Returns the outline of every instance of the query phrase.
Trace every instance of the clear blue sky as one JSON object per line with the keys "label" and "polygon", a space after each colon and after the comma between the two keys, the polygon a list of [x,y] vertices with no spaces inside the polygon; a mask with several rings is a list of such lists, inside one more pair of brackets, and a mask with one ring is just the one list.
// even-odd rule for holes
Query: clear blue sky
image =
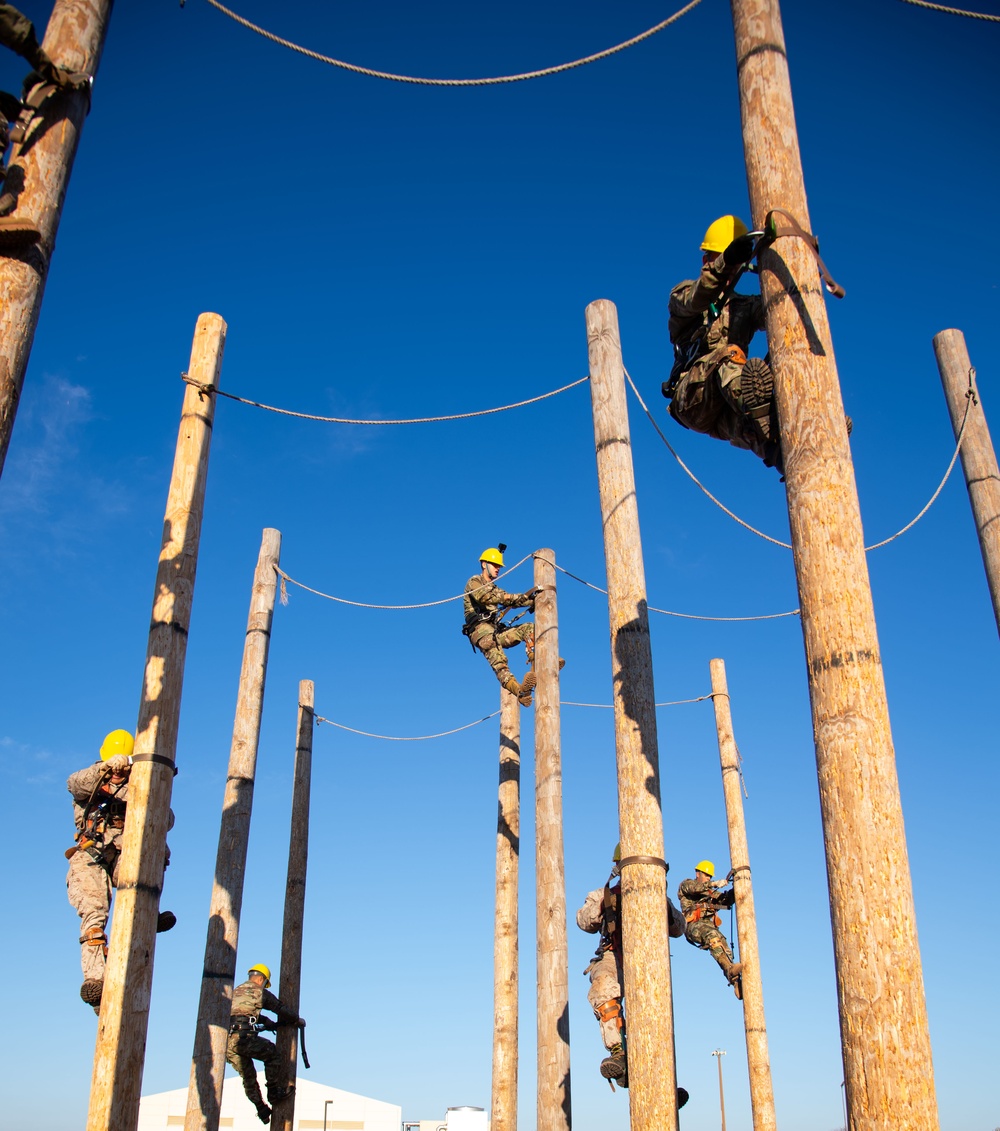
{"label": "clear blue sky", "polygon": [[[78,1000],[77,918],[65,900],[63,851],[73,836],[66,775],[93,760],[105,731],[135,724],[164,502],[195,319],[216,310],[230,326],[222,386],[243,395],[310,412],[367,418],[436,415],[519,401],[586,374],[585,304],[601,296],[618,303],[626,362],[682,455],[733,510],[780,538],[788,535],[783,487],[755,458],[671,424],[658,389],[670,366],[665,304],[671,284],[697,270],[702,231],[721,212],[748,212],[728,4],[708,0],[674,27],[618,57],[562,76],[513,86],[455,90],[387,84],[333,70],[261,40],[199,1],[117,5],[71,183],[0,498],[3,651],[0,761],[8,804],[8,1015],[22,1051],[4,1112],[8,1125],[67,1131],[83,1125],[96,1020]],[[541,546],[596,585],[605,581],[588,395],[584,386],[542,404],[488,419],[406,428],[360,429],[284,419],[223,400],[218,408],[185,685],[165,898],[180,922],[157,946],[144,1092],[186,1084],[250,581],[263,526],[284,532],[283,567],[312,587],[361,601],[411,604],[459,593],[482,548],[505,540],[514,560]],[[955,447],[930,342],[950,326],[965,330],[988,417],[999,431],[995,27],[885,0],[787,1],[785,26],[812,222],[830,269],[848,293],[830,314],[869,543],[902,527],[930,497]],[[449,1104],[489,1105],[497,736],[494,722],[433,743],[389,743],[318,729],[302,996],[314,1079],[402,1104],[405,1119],[440,1118]],[[964,485],[958,472],[920,525],[869,558],[908,835],[943,1129],[987,1131],[1000,1123],[995,1087],[997,989],[993,976],[998,639]],[[656,695],[662,702],[706,693],[712,656],[726,659],[749,795],[746,803],[779,1125],[809,1131],[841,1127],[841,1069],[829,916],[800,625],[796,619],[726,624],[653,618]],[[315,680],[318,713],[360,729],[407,736],[448,730],[497,709],[497,683],[460,634],[457,606],[402,613],[348,609],[295,590],[275,616],[239,961],[278,964],[298,680]],[[527,70],[587,54],[645,29],[674,9],[648,0],[476,6],[445,0],[326,5],[233,0],[239,11],[291,39],[362,64],[426,75],[469,76]],[[679,611],[733,617],[795,608],[791,555],[738,528],[685,479],[632,401],[633,442],[650,603]],[[741,1011],[709,958],[681,941],[672,945],[680,1080],[692,1094],[684,1131],[718,1126],[714,1047],[725,1048],[728,1127],[750,1128]],[[672,889],[703,856],[728,863],[712,706],[704,703],[659,711],[666,836]],[[562,716],[567,889],[570,912],[605,878],[618,830],[611,712],[567,707]],[[602,1051],[582,974],[594,942],[569,926],[574,1116],[577,1131],[627,1128],[627,1103],[596,1074]],[[607,609],[597,593],[559,578],[564,698],[610,703]],[[521,1123],[534,1127],[533,921],[530,712],[524,715]],[[0,81],[16,88],[21,61],[2,56]],[[48,3],[25,4],[43,26]]]}

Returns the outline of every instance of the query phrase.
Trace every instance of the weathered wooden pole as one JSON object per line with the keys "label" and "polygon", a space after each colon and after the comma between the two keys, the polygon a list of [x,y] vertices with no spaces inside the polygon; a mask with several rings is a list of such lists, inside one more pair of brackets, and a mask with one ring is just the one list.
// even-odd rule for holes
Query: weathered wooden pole
{"label": "weathered wooden pole", "polygon": [[[926,1131],[938,1126],[926,1006],[898,782],[854,475],[829,327],[815,260],[805,240],[784,236],[760,255],[761,281],[785,465],[791,536],[802,615],[828,872],[847,1093],[854,1131],[894,1126]],[[797,140],[778,0],[731,0],[750,202],[757,227],[771,209],[785,209],[808,231],[810,227]]]}
{"label": "weathered wooden pole", "polygon": [[[59,91],[48,97],[39,109],[21,144],[14,146],[8,165],[7,190],[14,190],[18,197],[14,218],[33,222],[41,234],[36,245],[0,257],[0,475],[6,458],[61,215],[61,211],[90,97],[85,89]],[[55,0],[42,45],[55,64],[75,73],[96,74],[114,0]]]}
{"label": "weathered wooden pole", "polygon": [[[214,395],[187,385],[167,503],[136,734],[118,884],[98,1027],[87,1131],[136,1131],[148,1020],[156,926],[163,875],[187,641],[195,579],[215,403]],[[202,314],[197,321],[189,369],[190,378],[205,386],[217,386],[227,327],[218,314]]]}
{"label": "weathered wooden pole", "polygon": [[663,852],[663,830],[654,688],[646,593],[617,312],[613,302],[601,299],[587,306],[586,316],[599,491],[604,533],[612,661],[621,853],[624,989],[627,1024],[631,1131],[674,1131],[677,1125],[674,1041]]}
{"label": "weathered wooden pole", "polygon": [[552,1131],[569,1131],[572,1125],[570,1068],[567,929],[563,841],[558,626],[556,591],[555,554],[550,548],[537,551],[534,560],[534,586],[540,590],[535,600],[535,669],[538,681],[535,700],[537,1004],[537,1126]]}
{"label": "weathered wooden pole", "polygon": [[[1000,471],[981,402],[963,332],[949,328],[934,335],[933,343],[952,424],[957,440],[968,407],[968,414],[961,450],[962,463],[997,623],[1000,631]],[[967,393],[974,392],[975,402],[969,403]]]}
{"label": "weathered wooden pole", "polygon": [[711,680],[729,836],[730,856],[735,895],[740,960],[743,966],[742,981],[744,1017],[753,1123],[754,1131],[775,1131],[776,1121],[765,1019],[754,902],[741,788],[739,757],[733,732],[729,696],[724,661],[714,658],[710,664]]}
{"label": "weathered wooden pole", "polygon": [[280,532],[269,528],[264,530],[252,587],[227,779],[225,787],[214,883],[212,891],[199,1006],[185,1118],[185,1131],[218,1131],[245,872],[263,700],[281,542]]}
{"label": "weathered wooden pole", "polygon": [[[314,722],[314,683],[305,679],[299,683],[297,730],[289,853],[283,925],[279,998],[289,1010],[299,1013],[302,945],[308,848],[312,750]],[[286,1067],[288,1084],[294,1085],[296,1078],[298,1043],[298,1029],[292,1025],[279,1025],[276,1040],[278,1053]],[[294,1116],[295,1092],[274,1107],[270,1125],[280,1131],[292,1131]]]}
{"label": "weathered wooden pole", "polygon": [[492,1085],[492,1131],[517,1131],[518,1030],[518,894],[520,831],[520,706],[513,694],[500,688],[501,704],[496,872],[494,975],[494,1031]]}

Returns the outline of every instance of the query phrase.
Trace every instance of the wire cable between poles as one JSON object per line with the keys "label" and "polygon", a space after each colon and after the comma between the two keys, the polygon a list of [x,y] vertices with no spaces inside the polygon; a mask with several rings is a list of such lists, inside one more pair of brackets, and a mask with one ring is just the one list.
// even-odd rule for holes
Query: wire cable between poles
{"label": "wire cable between poles", "polygon": [[182,380],[204,393],[213,393],[237,402],[278,414],[296,418],[336,424],[385,426],[432,423],[466,419],[500,413],[539,402],[562,393],[589,381],[589,375],[549,392],[512,404],[481,410],[423,418],[403,419],[356,419],[317,415],[282,408],[255,401],[191,379],[186,373],[182,373]]}
{"label": "wire cable between poles", "polygon": [[489,715],[459,727],[435,734],[418,736],[390,736],[368,732],[350,727],[321,716],[315,716],[317,723],[324,723],[361,736],[391,741],[421,741],[445,737],[469,729],[498,716],[501,712],[497,710]]}
{"label": "wire cable between poles", "polygon": [[906,3],[928,9],[945,13],[993,22],[1000,22],[1000,16],[955,8],[923,0],[902,0]]}
{"label": "wire cable between poles", "polygon": [[570,62],[534,71],[503,76],[463,79],[440,79],[402,75],[359,66],[308,49],[268,31],[236,13],[216,0],[206,0],[210,5],[240,25],[277,44],[317,61],[358,74],[390,81],[429,86],[462,87],[507,84],[557,74],[598,61],[618,53],[651,37],[677,21],[698,5],[702,0],[693,0],[669,17],[643,32],[610,48]]}

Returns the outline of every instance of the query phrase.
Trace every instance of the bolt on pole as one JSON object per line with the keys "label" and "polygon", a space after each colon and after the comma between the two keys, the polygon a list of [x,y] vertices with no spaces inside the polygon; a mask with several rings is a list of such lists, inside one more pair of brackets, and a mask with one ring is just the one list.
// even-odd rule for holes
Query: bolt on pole
{"label": "bolt on pole", "polygon": [[232,999],[262,711],[281,542],[280,531],[265,528],[254,575],[240,676],[228,771],[224,792],[214,883],[211,898],[200,997],[184,1125],[186,1131],[218,1131]]}
{"label": "bolt on pole", "polygon": [[1000,631],[1000,471],[963,333],[955,328],[939,332],[933,337],[933,345],[956,439],[961,434],[963,420],[967,420],[961,450],[961,460],[997,623]]}
{"label": "bolt on pole", "polygon": [[[78,143],[90,102],[90,92],[81,90],[60,90],[48,96],[39,108],[22,142],[14,145],[8,165],[6,191],[18,191],[14,218],[32,221],[41,234],[36,244],[0,258],[0,470],[2,474],[43,298],[45,284]],[[54,63],[72,72],[96,75],[114,0],[55,0],[42,45]]]}
{"label": "bolt on pole", "polygon": [[537,1000],[537,1125],[551,1131],[570,1131],[572,1119],[571,1108],[567,936],[563,836],[558,627],[555,556],[551,549],[536,550],[534,561],[534,586],[540,590],[535,601],[535,667],[538,680],[535,701]]}
{"label": "bolt on pole", "polygon": [[520,705],[516,697],[500,687],[501,702],[496,877],[494,970],[494,1025],[492,1091],[492,1131],[517,1131],[518,1030],[518,897],[520,830]]}
{"label": "bolt on pole", "polygon": [[721,659],[713,659],[710,664],[711,681],[729,837],[730,857],[734,888],[740,961],[743,967],[741,979],[753,1125],[754,1131],[775,1131],[776,1119],[765,1019],[754,901],[741,787],[740,759],[734,736],[725,666]]}
{"label": "bolt on pole", "polygon": [[[615,304],[601,298],[587,306],[586,318],[598,477],[607,577],[622,866],[621,875],[624,993],[628,1031],[629,1095],[631,1131],[675,1131],[678,1125],[672,1004],[658,746],[649,622],[618,320]],[[625,864],[632,855],[647,859]]]}
{"label": "bolt on pole", "polygon": [[[857,492],[828,320],[815,259],[805,240],[784,236],[760,254],[760,275],[787,482],[787,499],[805,645],[829,885],[847,1093],[854,1131],[884,1129],[889,1112],[894,1125],[925,1131],[938,1128],[928,1023],[903,819]],[[754,226],[761,226],[769,210],[784,209],[808,231],[810,227],[778,0],[731,0],[748,185]]]}
{"label": "bolt on pole", "polygon": [[195,332],[188,373],[204,388],[186,387],[165,516],[163,537],[157,572],[129,790],[122,852],[96,1044],[87,1131],[136,1131],[147,1032],[157,920],[165,860],[181,698],[215,406],[214,392],[221,369],[227,323],[217,314],[201,314]]}

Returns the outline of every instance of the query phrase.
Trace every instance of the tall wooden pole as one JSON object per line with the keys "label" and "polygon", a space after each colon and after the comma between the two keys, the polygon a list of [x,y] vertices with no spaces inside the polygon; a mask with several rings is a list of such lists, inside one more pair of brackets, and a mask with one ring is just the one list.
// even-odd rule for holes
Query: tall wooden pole
{"label": "tall wooden pole", "polygon": [[[42,234],[38,243],[14,254],[0,257],[0,474],[5,461],[40,310],[51,256],[54,250],[61,212],[83,124],[89,107],[89,93],[84,90],[66,90],[49,97],[39,109],[22,143],[13,148],[8,166],[7,189],[21,186],[14,218],[32,221]],[[114,0],[55,0],[42,45],[54,63],[70,71],[94,75],[99,63]]]}
{"label": "tall wooden pole", "polygon": [[775,1131],[776,1119],[766,1029],[753,892],[741,789],[739,758],[733,731],[725,665],[721,659],[713,659],[710,664],[712,688],[729,836],[730,856],[735,894],[740,960],[743,966],[742,980],[743,1004],[753,1124],[754,1131]]}
{"label": "tall wooden pole", "polygon": [[[314,722],[314,686],[312,681],[304,680],[299,683],[299,697],[290,840],[283,926],[280,979],[280,1000],[290,1010],[299,1013],[302,945],[308,848],[312,750]],[[291,1025],[281,1025],[278,1029],[276,1045],[279,1056],[286,1067],[288,1084],[294,1085],[296,1078],[298,1043],[298,1029]],[[295,1099],[294,1092],[285,1100],[275,1105],[270,1125],[280,1131],[292,1131]]]}
{"label": "tall wooden pole", "polygon": [[[961,459],[997,623],[1000,631],[1000,471],[973,373],[963,332],[950,328],[934,335],[933,344],[956,439],[959,435],[968,404],[968,417],[961,449]],[[977,402],[969,404],[967,394],[972,388]]]}
{"label": "tall wooden pole", "polygon": [[[791,534],[805,644],[828,871],[848,1104],[855,1131],[901,1126],[924,1131],[938,1126],[925,998],[896,767],[855,482],[829,328],[815,260],[804,240],[784,236],[761,255],[761,283],[785,464]],[[772,208],[786,209],[808,231],[810,227],[795,127],[783,33],[777,0],[732,0],[748,185],[753,218],[758,226]]]}
{"label": "tall wooden pole", "polygon": [[518,1030],[518,895],[520,832],[520,705],[512,693],[500,688],[501,701],[495,916],[494,981],[494,1026],[492,1092],[492,1131],[517,1131]]}
{"label": "tall wooden pole", "polygon": [[269,528],[264,530],[252,587],[227,779],[225,788],[214,882],[210,904],[201,990],[185,1118],[185,1131],[218,1131],[245,872],[264,691],[281,542],[280,532]]}
{"label": "tall wooden pole", "polygon": [[[156,928],[163,874],[188,631],[193,596],[215,402],[215,396],[187,385],[165,515],[162,545],[156,579],[123,842],[96,1045],[87,1131],[136,1131],[147,1029]],[[217,386],[227,326],[218,314],[202,314],[197,321],[189,369],[190,377],[203,385]]]}
{"label": "tall wooden pole", "polygon": [[[598,300],[587,307],[586,316],[599,491],[604,533],[611,645],[621,847],[623,864],[621,873],[625,1010],[627,1019],[631,1131],[673,1131],[677,1126],[675,1058],[665,885],[665,873],[656,716],[646,593],[617,312],[610,300]],[[626,864],[634,855],[645,859]]]}
{"label": "tall wooden pole", "polygon": [[551,1131],[569,1131],[572,1124],[570,1070],[567,927],[563,840],[558,623],[556,592],[555,554],[551,549],[537,550],[534,561],[534,586],[541,591],[535,600],[535,669],[538,681],[535,700],[537,1001],[537,1125]]}

